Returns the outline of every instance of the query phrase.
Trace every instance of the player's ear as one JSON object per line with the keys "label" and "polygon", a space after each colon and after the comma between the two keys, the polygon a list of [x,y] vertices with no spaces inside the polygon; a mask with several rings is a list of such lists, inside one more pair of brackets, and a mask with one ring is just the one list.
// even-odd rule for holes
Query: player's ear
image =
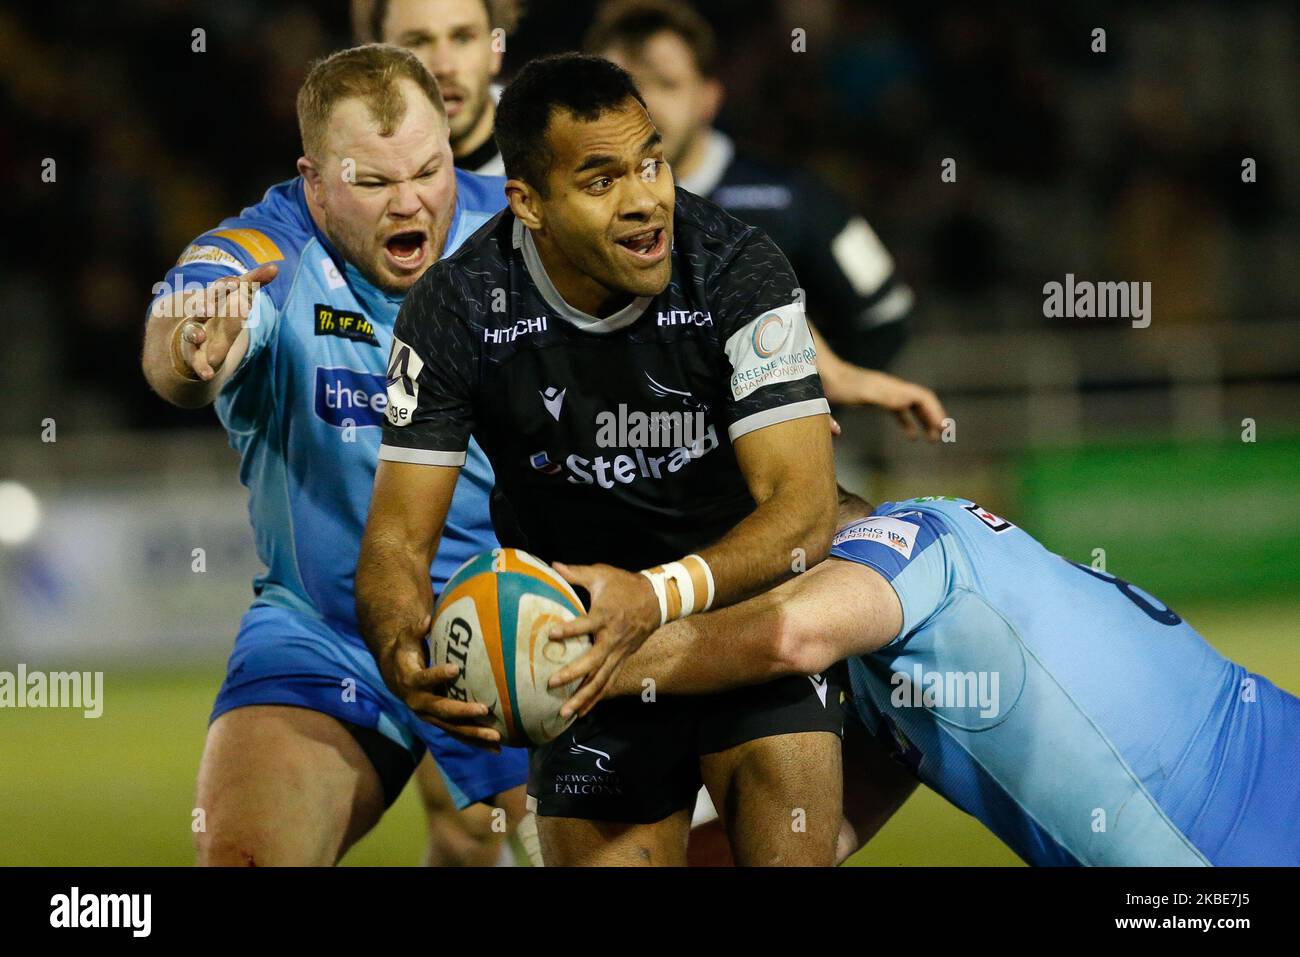
{"label": "player's ear", "polygon": [[306,186],[313,194],[319,189],[321,178],[320,173],[311,160],[305,156],[300,156],[297,161],[296,167]]}
{"label": "player's ear", "polygon": [[703,124],[711,125],[719,113],[725,98],[725,89],[719,79],[712,77],[705,77],[702,83],[702,93],[699,109],[699,119]]}
{"label": "player's ear", "polygon": [[521,179],[508,179],[505,186],[507,200],[512,212],[527,229],[534,230],[542,229],[544,222],[539,197],[535,189]]}

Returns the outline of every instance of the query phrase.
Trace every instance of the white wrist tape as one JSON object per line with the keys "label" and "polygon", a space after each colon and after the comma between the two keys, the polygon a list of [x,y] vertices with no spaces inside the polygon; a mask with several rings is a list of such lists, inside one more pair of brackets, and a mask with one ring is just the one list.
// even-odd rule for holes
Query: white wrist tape
{"label": "white wrist tape", "polygon": [[661,625],[710,608],[714,600],[715,590],[711,569],[699,555],[691,554],[677,562],[672,562],[641,572],[650,580],[661,609]]}
{"label": "white wrist tape", "polygon": [[660,627],[668,621],[668,605],[666,577],[660,569],[641,570],[641,574],[648,578],[658,602],[660,610]]}

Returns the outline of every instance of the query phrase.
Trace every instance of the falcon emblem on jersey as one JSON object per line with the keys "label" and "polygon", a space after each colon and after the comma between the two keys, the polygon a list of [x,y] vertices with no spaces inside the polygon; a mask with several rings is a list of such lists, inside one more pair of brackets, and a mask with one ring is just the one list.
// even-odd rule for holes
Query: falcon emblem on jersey
{"label": "falcon emblem on jersey", "polygon": [[708,410],[707,404],[694,397],[689,391],[677,390],[666,386],[657,381],[648,371],[643,370],[650,392],[658,397],[665,398],[669,396],[676,396],[681,397],[683,404],[689,408],[699,407]]}

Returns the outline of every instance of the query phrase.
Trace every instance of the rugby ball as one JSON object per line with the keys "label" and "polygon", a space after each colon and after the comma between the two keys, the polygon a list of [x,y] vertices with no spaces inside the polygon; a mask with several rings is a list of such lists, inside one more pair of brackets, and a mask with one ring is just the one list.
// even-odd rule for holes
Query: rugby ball
{"label": "rugby ball", "polygon": [[450,578],[436,606],[429,641],[432,664],[454,663],[461,669],[458,677],[445,693],[455,699],[486,704],[490,711],[484,723],[499,730],[503,743],[532,748],[554,739],[573,722],[558,715],[561,705],[576,691],[578,681],[553,690],[546,687],[551,676],[590,649],[590,636],[578,636],[562,642],[547,640],[551,627],[586,613],[573,587],[543,561],[515,548],[499,548],[479,554],[464,564]]}

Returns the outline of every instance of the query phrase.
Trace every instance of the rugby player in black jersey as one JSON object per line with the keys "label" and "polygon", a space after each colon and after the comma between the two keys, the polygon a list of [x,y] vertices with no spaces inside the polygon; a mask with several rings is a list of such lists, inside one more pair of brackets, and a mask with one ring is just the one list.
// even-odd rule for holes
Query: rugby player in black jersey
{"label": "rugby player in black jersey", "polygon": [[712,125],[725,96],[717,71],[717,39],[708,21],[684,0],[614,0],[601,7],[584,40],[585,52],[607,58],[630,71],[664,140],[664,147],[678,186],[713,201],[738,218],[765,231],[783,251],[805,285],[823,383],[831,405],[874,405],[892,410],[911,436],[920,431],[933,441],[939,438],[946,413],[932,390],[879,371],[888,365],[904,343],[914,294],[895,270],[893,258],[866,220],[807,169],[779,166],[748,154]]}
{"label": "rugby player in black jersey", "polygon": [[[398,320],[389,372],[389,413],[355,587],[361,628],[391,689],[434,723],[479,744],[495,745],[497,733],[476,723],[486,709],[442,697],[450,666],[427,667],[424,647],[433,599],[424,570],[436,544],[471,432],[495,468],[494,521],[501,542],[539,555],[590,596],[589,614],[553,632],[594,636],[579,670],[593,695],[604,688],[626,659],[662,622],[752,596],[826,557],[836,510],[829,418],[794,272],[770,239],[704,200],[675,189],[658,134],[630,77],[608,61],[568,53],[527,64],[501,98],[495,132],[507,167],[510,208],[484,226],[456,255],[433,266],[407,297]],[[796,677],[710,698],[601,701],[552,744],[534,751],[530,787],[547,864],[684,864],[691,808],[702,781],[723,809],[738,863],[831,864],[840,817],[840,789],[809,785],[840,769],[841,695],[833,677]]]}

